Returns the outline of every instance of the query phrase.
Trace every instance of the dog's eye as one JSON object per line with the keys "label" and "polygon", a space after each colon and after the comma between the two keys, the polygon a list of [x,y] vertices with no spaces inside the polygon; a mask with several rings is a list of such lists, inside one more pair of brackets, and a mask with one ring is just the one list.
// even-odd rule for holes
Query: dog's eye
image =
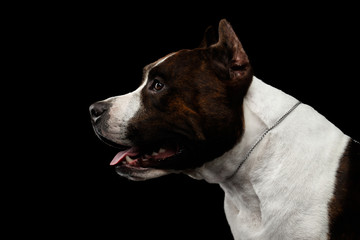
{"label": "dog's eye", "polygon": [[152,84],[150,88],[152,90],[156,91],[160,91],[162,88],[163,90],[164,84],[159,81],[158,79],[154,79]]}

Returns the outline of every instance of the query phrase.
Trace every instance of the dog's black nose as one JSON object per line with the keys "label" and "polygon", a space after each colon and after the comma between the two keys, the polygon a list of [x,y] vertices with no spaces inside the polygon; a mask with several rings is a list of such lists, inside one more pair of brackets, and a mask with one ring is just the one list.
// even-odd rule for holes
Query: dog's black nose
{"label": "dog's black nose", "polygon": [[90,115],[91,115],[91,119],[95,122],[100,118],[103,113],[104,113],[109,109],[110,105],[108,102],[107,102],[100,101],[93,104],[89,107]]}

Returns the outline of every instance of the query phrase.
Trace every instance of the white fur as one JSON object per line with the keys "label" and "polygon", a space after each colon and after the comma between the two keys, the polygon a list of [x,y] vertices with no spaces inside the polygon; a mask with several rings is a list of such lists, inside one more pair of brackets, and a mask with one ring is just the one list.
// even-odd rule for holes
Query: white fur
{"label": "white fur", "polygon": [[144,74],[144,79],[141,85],[134,91],[130,93],[123,95],[109,98],[104,101],[111,102],[111,106],[109,110],[109,119],[107,123],[108,127],[106,132],[102,131],[102,135],[120,144],[130,146],[134,144],[126,138],[127,130],[128,123],[141,108],[142,105],[141,100],[141,91],[146,85],[148,81],[148,74],[151,69],[157,66],[162,63],[171,56],[176,53],[171,53],[155,62],[151,66]]}
{"label": "white fur", "polygon": [[235,239],[275,239],[327,239],[328,227],[328,204],[333,194],[336,170],[340,159],[348,142],[349,138],[325,118],[308,105],[304,104],[299,105],[288,117],[270,132],[266,136],[257,146],[243,165],[233,178],[226,180],[235,170],[259,136],[289,110],[298,100],[266,84],[254,77],[244,102],[245,131],[241,140],[233,149],[216,159],[189,173],[192,177],[205,180],[211,183],[218,183],[225,192],[225,212]]}
{"label": "white fur", "polygon": [[143,81],[143,83],[134,91],[130,93],[123,95],[110,98],[105,100],[111,102],[111,106],[109,110],[109,119],[107,123],[108,125],[107,132],[102,134],[105,136],[120,144],[127,145],[133,145],[126,137],[128,121],[131,119],[140,108],[141,104],[141,100],[140,95],[141,91],[146,85],[147,81]]}

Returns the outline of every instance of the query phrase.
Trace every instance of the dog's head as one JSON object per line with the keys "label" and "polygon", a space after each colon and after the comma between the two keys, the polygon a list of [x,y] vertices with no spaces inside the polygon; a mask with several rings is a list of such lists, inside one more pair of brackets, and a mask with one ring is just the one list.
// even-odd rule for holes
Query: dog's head
{"label": "dog's head", "polygon": [[209,27],[199,48],[174,52],[144,67],[142,83],[139,88],[128,94],[114,97],[97,102],[90,106],[91,119],[96,134],[101,140],[121,150],[109,164],[116,166],[116,171],[121,175],[133,180],[144,180],[165,175],[169,173],[199,167],[204,163],[220,156],[233,147],[240,138],[243,132],[243,116],[242,107],[243,99],[252,80],[252,70],[246,54],[241,44],[229,23],[225,19],[219,22],[218,37],[215,30]]}

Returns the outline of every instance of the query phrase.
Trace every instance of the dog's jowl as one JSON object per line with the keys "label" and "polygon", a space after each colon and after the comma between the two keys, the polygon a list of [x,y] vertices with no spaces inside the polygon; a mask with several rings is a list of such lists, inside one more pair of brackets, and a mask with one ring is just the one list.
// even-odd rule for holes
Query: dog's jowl
{"label": "dog's jowl", "polygon": [[268,85],[254,76],[248,57],[230,24],[225,20],[221,20],[217,31],[210,27],[206,31],[203,40],[198,48],[171,53],[144,67],[142,84],[133,92],[94,103],[89,107],[95,134],[106,143],[119,149],[119,153],[109,162],[121,176],[134,180],[145,180],[173,173],[184,173],[196,179],[203,179],[211,183],[218,183],[225,192],[225,211],[234,239],[359,239],[360,197],[360,145],[345,134],[314,109],[281,91]]}

